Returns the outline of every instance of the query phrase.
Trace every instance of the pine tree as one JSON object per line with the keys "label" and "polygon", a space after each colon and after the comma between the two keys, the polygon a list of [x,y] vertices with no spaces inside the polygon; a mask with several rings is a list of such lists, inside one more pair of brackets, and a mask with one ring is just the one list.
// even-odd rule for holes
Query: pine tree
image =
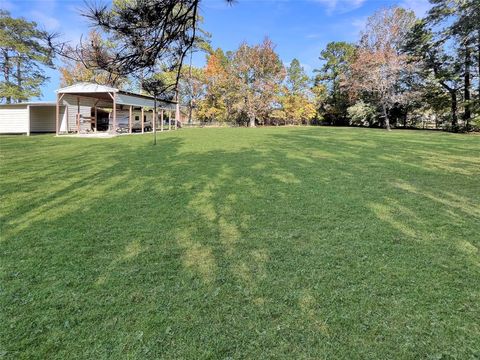
{"label": "pine tree", "polygon": [[44,70],[45,66],[53,67],[53,58],[52,53],[48,44],[49,34],[43,31],[39,30],[35,22],[30,22],[22,18],[15,18],[11,17],[9,12],[0,9],[0,65],[1,69],[0,82],[0,101],[8,103],[26,101],[31,98],[41,96],[41,87],[47,79]]}
{"label": "pine tree", "polygon": [[328,97],[325,104],[328,108],[329,114],[333,123],[341,123],[345,118],[347,114],[348,100],[346,92],[341,90],[341,80],[345,79],[350,65],[354,58],[356,48],[355,45],[345,42],[330,42],[320,54],[320,58],[323,62],[323,66],[319,69],[314,71],[318,73],[315,81],[317,85],[321,84],[325,85],[328,91]]}
{"label": "pine tree", "polygon": [[[120,76],[113,74],[101,69],[97,69],[94,64],[86,64],[81,61],[75,61],[76,49],[72,46],[66,45],[64,49],[63,66],[59,67],[59,71],[61,76],[61,86],[69,86],[79,82],[88,82],[111,86],[119,88],[125,88],[128,84],[128,79],[124,76]],[[107,42],[103,40],[99,32],[95,30],[91,30],[88,35],[88,37],[82,49],[86,53],[91,52],[93,48],[102,48],[98,43],[104,42],[106,44],[101,44],[107,48],[112,47],[111,42]],[[84,58],[88,58],[88,54],[85,54]]]}
{"label": "pine tree", "polygon": [[283,114],[285,114],[285,121],[293,121],[293,123],[298,124],[303,122],[307,123],[316,116],[316,109],[313,100],[314,96],[310,89],[310,80],[297,58],[293,59],[290,65],[286,70],[286,85],[280,97],[280,102],[282,106]]}
{"label": "pine tree", "polygon": [[[463,92],[464,108],[463,119],[465,123],[465,127],[468,131],[470,121],[472,116],[472,69],[474,61],[474,55],[477,48],[479,57],[478,61],[479,75],[480,77],[480,5],[477,0],[450,1],[442,0],[432,0],[435,5],[430,12],[429,20],[436,25],[440,23],[444,23],[443,33],[446,37],[459,44],[458,49],[458,63],[462,73],[463,81]],[[480,79],[477,79],[480,87]]]}
{"label": "pine tree", "polygon": [[289,92],[294,95],[302,95],[308,90],[309,86],[309,78],[306,74],[298,59],[294,58],[287,69],[287,76],[286,81]]}

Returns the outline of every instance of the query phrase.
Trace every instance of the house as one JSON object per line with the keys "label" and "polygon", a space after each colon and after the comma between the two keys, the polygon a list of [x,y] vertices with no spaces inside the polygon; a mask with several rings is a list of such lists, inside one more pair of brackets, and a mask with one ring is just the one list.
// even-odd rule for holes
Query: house
{"label": "house", "polygon": [[[7,134],[22,133],[29,134],[39,132],[54,132],[58,135],[75,133],[80,134],[102,132],[108,132],[112,134],[123,133],[142,132],[181,126],[182,112],[179,105],[175,102],[163,100],[156,100],[150,96],[130,92],[107,86],[90,83],[80,83],[56,90],[57,98],[56,102],[50,102],[7,104],[0,105],[0,133]],[[157,111],[154,116],[154,110],[156,104]],[[158,120],[152,123],[154,117]]]}

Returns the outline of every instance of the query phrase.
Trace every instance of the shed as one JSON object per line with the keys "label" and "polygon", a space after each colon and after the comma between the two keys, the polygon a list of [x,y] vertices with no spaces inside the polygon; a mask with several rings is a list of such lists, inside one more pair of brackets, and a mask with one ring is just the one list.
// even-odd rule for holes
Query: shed
{"label": "shed", "polygon": [[[24,102],[26,103],[4,104],[0,104],[0,134],[23,134],[38,133],[55,132],[56,126],[56,102]],[[59,116],[63,122],[65,115],[65,106],[59,106]]]}

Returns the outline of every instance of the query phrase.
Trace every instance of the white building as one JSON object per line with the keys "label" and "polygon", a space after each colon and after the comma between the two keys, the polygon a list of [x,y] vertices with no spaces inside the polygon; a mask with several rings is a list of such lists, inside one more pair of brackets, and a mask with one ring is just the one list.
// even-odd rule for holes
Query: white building
{"label": "white building", "polygon": [[153,97],[121,90],[107,86],[89,83],[80,83],[57,90],[57,102],[50,102],[7,104],[0,105],[0,134],[12,134],[23,133],[28,135],[38,132],[53,132],[58,134],[101,132],[109,132],[113,134],[125,132],[161,130],[165,127],[177,127],[180,123],[181,113],[179,107],[175,102],[167,101],[157,101],[156,123],[152,123],[155,102]]}
{"label": "white building", "polygon": [[[55,132],[55,127],[56,123],[55,119],[56,111],[56,106],[55,102],[26,102],[28,103],[8,104],[0,105],[0,133],[5,134],[25,134],[29,135],[30,133]],[[60,110],[63,115],[65,112],[65,107],[61,107]]]}

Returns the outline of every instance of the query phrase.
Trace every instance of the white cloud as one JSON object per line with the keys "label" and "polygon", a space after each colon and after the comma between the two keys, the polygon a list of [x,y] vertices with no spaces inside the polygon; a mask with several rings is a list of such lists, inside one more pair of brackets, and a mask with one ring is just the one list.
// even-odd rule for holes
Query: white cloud
{"label": "white cloud", "polygon": [[417,17],[424,17],[428,11],[431,7],[431,5],[428,0],[403,0],[400,4],[400,6],[414,11]]}
{"label": "white cloud", "polygon": [[345,13],[356,9],[360,7],[364,4],[366,0],[314,0],[317,2],[325,6],[326,6],[326,10],[329,15],[336,13]]}

